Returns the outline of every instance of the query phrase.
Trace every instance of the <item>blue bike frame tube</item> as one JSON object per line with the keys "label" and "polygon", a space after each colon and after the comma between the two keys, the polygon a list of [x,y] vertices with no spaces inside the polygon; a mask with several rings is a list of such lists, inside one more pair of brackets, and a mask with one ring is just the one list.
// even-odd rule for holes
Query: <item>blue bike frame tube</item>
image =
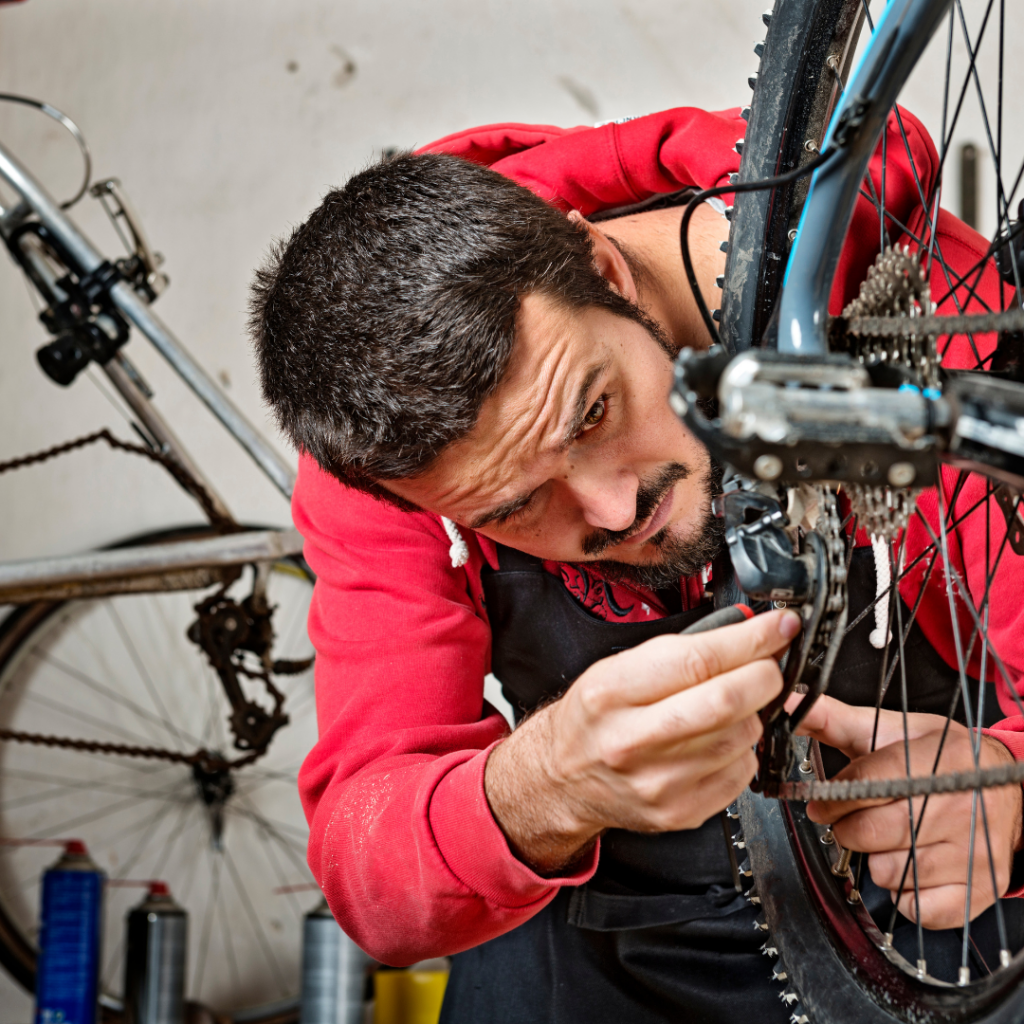
{"label": "blue bike frame tube", "polygon": [[823,149],[853,120],[862,122],[851,130],[846,128],[847,137],[841,152],[815,172],[799,224],[798,232],[786,271],[780,311],[778,351],[796,355],[820,355],[827,352],[828,302],[834,275],[861,184],[896,97],[950,5],[951,0],[890,0],[832,119]]}

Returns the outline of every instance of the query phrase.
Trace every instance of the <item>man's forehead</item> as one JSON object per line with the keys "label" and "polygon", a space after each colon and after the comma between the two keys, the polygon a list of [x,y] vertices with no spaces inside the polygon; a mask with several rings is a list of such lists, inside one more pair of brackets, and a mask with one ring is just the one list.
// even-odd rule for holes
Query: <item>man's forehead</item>
{"label": "man's forehead", "polygon": [[476,424],[466,436],[447,447],[424,474],[409,483],[419,496],[409,498],[426,507],[452,513],[462,521],[474,521],[480,513],[511,501],[542,483],[532,477],[564,449],[567,430],[576,414],[583,416],[588,409],[580,407],[610,364],[610,349],[593,329],[596,310],[570,311],[546,296],[529,295],[522,301],[515,349],[503,381],[482,405]]}

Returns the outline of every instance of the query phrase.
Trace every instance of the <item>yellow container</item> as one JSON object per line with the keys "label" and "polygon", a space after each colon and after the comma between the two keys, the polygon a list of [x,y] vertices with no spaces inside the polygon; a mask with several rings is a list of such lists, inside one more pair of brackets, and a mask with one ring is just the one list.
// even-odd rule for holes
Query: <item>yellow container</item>
{"label": "yellow container", "polygon": [[448,971],[388,970],[378,970],[374,976],[375,1003],[374,1014],[374,1024],[437,1024],[448,977]]}

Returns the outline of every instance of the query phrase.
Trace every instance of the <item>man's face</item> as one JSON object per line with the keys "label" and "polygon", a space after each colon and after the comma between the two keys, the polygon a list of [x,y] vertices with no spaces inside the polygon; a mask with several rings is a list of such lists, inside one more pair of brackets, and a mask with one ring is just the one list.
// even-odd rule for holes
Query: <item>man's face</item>
{"label": "man's face", "polygon": [[502,383],[484,403],[472,433],[450,446],[418,477],[388,482],[387,487],[401,497],[504,544],[546,559],[568,562],[599,561],[615,567],[638,567],[633,576],[655,585],[697,570],[714,555],[718,537],[710,520],[710,495],[716,474],[706,449],[689,433],[667,404],[673,376],[670,356],[646,328],[597,307],[572,312],[542,294],[529,294],[522,299],[514,354]]}

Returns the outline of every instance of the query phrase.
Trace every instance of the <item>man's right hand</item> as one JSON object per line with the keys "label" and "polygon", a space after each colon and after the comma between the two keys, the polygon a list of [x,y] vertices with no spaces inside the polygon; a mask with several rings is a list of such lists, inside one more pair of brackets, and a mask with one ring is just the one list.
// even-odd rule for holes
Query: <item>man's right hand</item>
{"label": "man's right hand", "polygon": [[654,833],[695,828],[730,804],[752,779],[758,765],[753,749],[763,731],[757,712],[782,691],[782,676],[775,658],[800,630],[800,620],[793,611],[774,611],[735,625],[689,636],[665,635],[593,664],[558,701],[533,714],[491,752],[485,772],[485,788],[490,807],[516,855],[540,874],[558,874],[578,859],[607,827]]}

